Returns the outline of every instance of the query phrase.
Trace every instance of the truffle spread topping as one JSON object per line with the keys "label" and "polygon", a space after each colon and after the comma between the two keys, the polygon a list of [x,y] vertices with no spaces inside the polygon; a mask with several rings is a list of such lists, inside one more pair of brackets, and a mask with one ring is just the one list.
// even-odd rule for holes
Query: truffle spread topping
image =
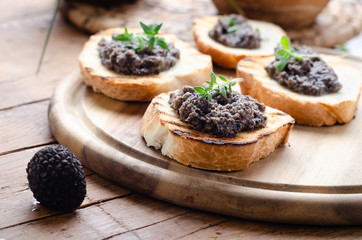
{"label": "truffle spread topping", "polygon": [[209,31],[209,36],[216,41],[228,47],[238,48],[255,49],[260,47],[261,42],[261,38],[259,32],[253,30],[251,26],[247,22],[245,18],[240,15],[234,14],[229,14],[231,15],[226,15],[219,18],[213,29]]}
{"label": "truffle spread topping", "polygon": [[267,118],[263,113],[265,110],[265,105],[252,98],[233,91],[225,90],[212,94],[211,98],[204,98],[200,97],[200,93],[196,91],[193,87],[185,86],[184,88],[176,92],[171,93],[169,101],[170,106],[176,111],[182,121],[190,125],[195,130],[215,135],[219,137],[234,137],[238,132],[254,130],[265,126]]}
{"label": "truffle spread topping", "polygon": [[295,92],[301,93],[301,94],[318,96],[320,95],[338,92],[342,87],[341,83],[338,81],[338,77],[332,68],[317,55],[311,48],[304,46],[290,48],[288,39],[284,36],[284,42],[282,39],[281,46],[276,47],[276,59],[264,67],[270,78],[276,80],[277,82]]}
{"label": "truffle spread topping", "polygon": [[135,35],[128,32],[126,27],[124,34],[114,34],[111,41],[103,38],[98,44],[98,50],[101,61],[104,66],[120,74],[133,75],[154,75],[167,70],[176,64],[180,56],[180,51],[174,47],[172,43],[167,44],[162,37],[156,36],[162,24],[158,25],[146,25],[141,23],[144,33]]}

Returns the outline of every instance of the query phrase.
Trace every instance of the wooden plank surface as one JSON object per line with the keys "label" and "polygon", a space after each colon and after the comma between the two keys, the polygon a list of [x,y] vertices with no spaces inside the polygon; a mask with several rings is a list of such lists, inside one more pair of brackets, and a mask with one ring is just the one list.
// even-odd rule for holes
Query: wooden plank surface
{"label": "wooden plank surface", "polygon": [[[49,239],[53,238],[72,239],[206,239],[214,238],[233,239],[357,239],[362,237],[361,227],[317,227],[267,223],[243,220],[178,207],[131,192],[112,183],[87,170],[87,198],[79,209],[70,213],[52,211],[33,204],[32,194],[27,185],[25,168],[32,155],[42,147],[54,143],[54,139],[50,133],[46,117],[47,105],[49,99],[60,80],[78,68],[76,58],[88,36],[67,24],[58,15],[40,74],[36,77],[35,73],[42,46],[56,1],[37,0],[33,1],[16,0],[0,2],[0,51],[2,58],[0,58],[0,124],[8,126],[0,129],[0,239]],[[200,0],[203,5],[212,7],[212,3],[208,0]],[[192,7],[192,1],[182,2],[187,7]],[[181,16],[191,19],[186,10]],[[148,5],[144,10],[146,14],[152,5]],[[175,9],[164,6],[163,11]],[[174,1],[163,1],[171,5]],[[139,221],[144,223],[140,225],[134,225]],[[173,19],[179,23],[183,19]],[[152,221],[152,216],[157,216],[156,220]],[[143,222],[148,218],[152,222]],[[180,6],[180,1],[175,2]]]}

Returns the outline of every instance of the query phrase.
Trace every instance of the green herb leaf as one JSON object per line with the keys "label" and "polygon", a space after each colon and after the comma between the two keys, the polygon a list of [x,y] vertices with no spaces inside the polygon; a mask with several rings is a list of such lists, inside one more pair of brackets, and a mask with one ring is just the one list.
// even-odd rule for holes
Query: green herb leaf
{"label": "green herb leaf", "polygon": [[209,102],[212,102],[212,95],[208,95],[207,97]]}
{"label": "green herb leaf", "polygon": [[127,28],[125,28],[125,32],[116,36],[112,37],[112,39],[116,41],[120,41],[125,42],[127,45],[136,45],[132,48],[136,51],[141,50],[144,46],[146,43],[148,47],[151,50],[155,49],[154,48],[155,43],[163,49],[170,50],[164,38],[156,36],[161,28],[163,23],[159,24],[155,24],[147,25],[142,22],[140,22],[140,24],[144,32],[144,33],[135,36],[131,33],[128,32]]}
{"label": "green herb leaf", "polygon": [[130,39],[124,34],[120,34],[118,35],[114,37],[113,36],[113,40],[122,41],[129,41]]}
{"label": "green herb leaf", "polygon": [[221,89],[221,95],[225,97],[226,97],[226,93],[227,89],[226,86],[223,86]]}
{"label": "green herb leaf", "polygon": [[150,41],[149,40],[149,39],[148,35],[142,34],[140,34],[139,37],[141,38],[146,42]]}
{"label": "green herb leaf", "polygon": [[148,44],[148,48],[151,50],[153,50],[155,42],[155,37],[151,37],[149,40]]}
{"label": "green herb leaf", "polygon": [[279,72],[283,71],[286,66],[290,60],[291,59],[293,58],[298,61],[302,61],[304,57],[319,57],[315,55],[306,55],[298,53],[295,49],[291,49],[290,44],[288,37],[284,36],[281,39],[280,43],[283,48],[276,51],[275,56],[276,54],[276,59],[279,60],[279,61],[276,67],[276,70]]}
{"label": "green herb leaf", "polygon": [[158,25],[157,24],[153,24],[151,25],[152,27],[153,35],[154,35],[158,34],[159,31],[162,26],[162,23]]}
{"label": "green herb leaf", "polygon": [[158,33],[158,32],[162,26],[162,23],[158,25],[157,24],[153,24],[147,25],[142,22],[140,22],[140,24],[145,34],[152,37],[153,36],[157,35]]}
{"label": "green herb leaf", "polygon": [[301,61],[303,60],[303,56],[298,53],[294,53],[292,54],[295,59]]}
{"label": "green herb leaf", "polygon": [[133,49],[135,50],[135,51],[143,49],[144,45],[144,42],[141,37],[137,36],[136,38],[138,42],[139,45]]}
{"label": "green herb leaf", "polygon": [[236,22],[235,19],[231,18],[229,21],[229,23],[228,23],[230,26],[234,26]]}
{"label": "green herb leaf", "polygon": [[206,89],[205,87],[205,91],[206,93],[212,90],[212,88],[211,87],[207,87]]}
{"label": "green herb leaf", "polygon": [[211,71],[210,75],[211,79],[211,82],[210,87],[213,88],[213,85],[217,83],[216,80],[216,76],[212,70]]}
{"label": "green herb leaf", "polygon": [[346,44],[338,44],[340,45],[336,45],[334,48],[340,51],[347,52],[348,52],[348,50],[346,46],[344,45]]}
{"label": "green herb leaf", "polygon": [[152,29],[147,25],[142,22],[140,22],[140,24],[143,30],[146,35],[151,35],[152,31]]}
{"label": "green herb leaf", "polygon": [[260,30],[261,29],[257,28],[256,27],[255,32],[260,34]]}
{"label": "green herb leaf", "polygon": [[290,44],[289,40],[287,36],[282,36],[281,40],[280,42],[283,47],[286,51],[290,51]]}
{"label": "green herb leaf", "polygon": [[203,94],[205,93],[205,89],[201,87],[194,87],[194,88],[198,93]]}
{"label": "green herb leaf", "polygon": [[229,33],[233,33],[237,31],[239,29],[237,25],[233,25],[235,26],[232,26],[226,29],[226,32]]}
{"label": "green herb leaf", "polygon": [[227,82],[228,81],[224,76],[220,75],[219,76],[219,77],[222,81]]}
{"label": "green herb leaf", "polygon": [[290,59],[283,59],[279,60],[279,62],[276,67],[276,70],[279,72],[283,71],[287,64],[289,60]]}
{"label": "green herb leaf", "polygon": [[161,46],[160,47],[169,51],[169,48],[167,44],[164,39],[165,38],[160,37],[156,37],[156,41],[157,45]]}
{"label": "green herb leaf", "polygon": [[114,40],[120,41],[131,42],[133,39],[133,34],[131,33],[132,34],[128,33],[128,31],[126,27],[125,29],[125,33],[121,34],[119,34],[116,36],[111,38]]}
{"label": "green herb leaf", "polygon": [[127,28],[125,26],[125,33],[124,33],[127,37],[131,37],[134,35],[129,33]]}
{"label": "green herb leaf", "polygon": [[133,42],[138,41],[133,35],[133,34],[128,32],[127,28],[125,28],[125,32],[122,34],[118,34],[117,36],[113,36],[112,38],[113,40],[125,42],[127,45],[131,45]]}
{"label": "green herb leaf", "polygon": [[290,60],[291,54],[289,52],[283,49],[280,49],[276,51],[276,57],[279,61],[280,60],[284,58],[289,58]]}
{"label": "green herb leaf", "polygon": [[217,94],[221,94],[222,96],[227,97],[227,91],[232,92],[232,88],[236,83],[235,79],[230,81],[225,78],[224,76],[220,75],[219,76],[220,79],[226,83],[222,84],[218,84],[216,78],[216,76],[212,70],[210,74],[211,81],[206,81],[206,83],[210,84],[206,87],[194,87],[195,91],[199,93],[200,94],[200,98],[198,99],[202,100],[206,98],[211,102],[212,101],[212,97]]}

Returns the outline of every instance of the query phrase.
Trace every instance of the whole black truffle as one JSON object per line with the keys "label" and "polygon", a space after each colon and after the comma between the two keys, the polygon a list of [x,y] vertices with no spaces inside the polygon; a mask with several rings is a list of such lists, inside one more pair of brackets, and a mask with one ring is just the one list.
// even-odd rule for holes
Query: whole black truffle
{"label": "whole black truffle", "polygon": [[81,164],[77,157],[66,147],[61,145],[54,145],[56,146],[46,147],[38,151],[29,162],[26,170],[30,188],[33,193],[35,198],[43,205],[54,210],[69,210],[74,209],[82,203],[86,194],[86,186],[85,175]]}

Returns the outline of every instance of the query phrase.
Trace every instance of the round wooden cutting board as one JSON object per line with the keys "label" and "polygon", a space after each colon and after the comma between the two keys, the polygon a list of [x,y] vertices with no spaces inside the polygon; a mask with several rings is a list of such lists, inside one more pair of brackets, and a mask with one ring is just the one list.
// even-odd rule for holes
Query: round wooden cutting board
{"label": "round wooden cutting board", "polygon": [[[183,206],[245,218],[269,221],[309,224],[362,224],[362,101],[360,101],[355,119],[348,124],[329,127],[309,127],[296,125],[291,133],[288,144],[275,150],[272,154],[241,171],[229,172],[206,171],[184,166],[164,156],[157,150],[147,147],[140,133],[142,115],[147,107],[148,103],[128,103],[111,99],[101,94],[95,93],[83,83],[79,73],[74,73],[62,81],[56,90],[49,107],[49,121],[52,132],[60,144],[68,146],[80,159],[84,165],[102,176],[130,189],[155,198]],[[361,68],[362,63],[353,62]]]}

